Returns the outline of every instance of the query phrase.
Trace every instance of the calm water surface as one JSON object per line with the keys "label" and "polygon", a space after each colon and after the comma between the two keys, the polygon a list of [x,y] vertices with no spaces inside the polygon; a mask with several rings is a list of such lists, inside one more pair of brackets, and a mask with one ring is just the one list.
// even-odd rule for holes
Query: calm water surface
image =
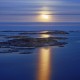
{"label": "calm water surface", "polygon": [[[71,33],[67,35],[68,39],[66,40],[68,44],[67,44],[63,47],[51,46],[36,48],[35,50],[31,50],[30,49],[31,53],[27,54],[8,53],[0,53],[0,80],[80,80],[80,32],[69,32]],[[40,35],[43,36],[44,38],[44,35]],[[45,36],[47,37],[46,34]]]}

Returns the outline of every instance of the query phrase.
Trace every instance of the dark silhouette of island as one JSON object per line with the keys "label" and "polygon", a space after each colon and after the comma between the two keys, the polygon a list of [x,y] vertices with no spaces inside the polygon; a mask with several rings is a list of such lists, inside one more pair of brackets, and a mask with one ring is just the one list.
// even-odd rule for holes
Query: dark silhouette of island
{"label": "dark silhouette of island", "polygon": [[[13,36],[15,35],[7,36],[5,36],[5,39],[8,39],[6,41],[2,41],[1,40],[0,45],[1,50],[2,48],[6,48],[7,50],[2,49],[4,50],[0,52],[1,53],[6,53],[19,52],[21,54],[28,54],[32,53],[35,48],[43,47],[50,46],[54,46],[65,47],[63,46],[67,44],[68,43],[64,40],[69,39],[67,37],[63,37],[61,36],[57,37],[59,36],[45,38],[43,37],[44,38],[39,37],[41,38],[36,37],[35,39],[35,37],[31,37],[23,35],[20,35],[21,34],[35,34],[33,35],[38,34],[57,34],[55,35],[60,34],[60,35],[65,34],[70,34],[68,32],[64,31],[50,31],[52,32],[49,31],[45,32],[47,31],[42,32],[32,31],[27,31],[25,32],[24,30],[24,33],[20,32],[19,35],[17,35]],[[4,32],[8,32],[6,33],[10,32],[12,31],[4,31]],[[11,32],[15,32],[15,33],[18,31],[13,31]]]}

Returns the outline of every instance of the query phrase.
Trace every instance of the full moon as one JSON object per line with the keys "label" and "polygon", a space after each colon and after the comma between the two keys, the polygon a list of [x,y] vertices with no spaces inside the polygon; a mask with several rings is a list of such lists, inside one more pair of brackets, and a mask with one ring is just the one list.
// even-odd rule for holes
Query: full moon
{"label": "full moon", "polygon": [[42,17],[44,19],[49,19],[49,16],[45,14],[43,14]]}
{"label": "full moon", "polygon": [[51,22],[52,19],[50,13],[51,15],[51,11],[48,11],[50,10],[46,7],[44,7],[37,13],[39,13],[38,18],[39,21],[42,22]]}

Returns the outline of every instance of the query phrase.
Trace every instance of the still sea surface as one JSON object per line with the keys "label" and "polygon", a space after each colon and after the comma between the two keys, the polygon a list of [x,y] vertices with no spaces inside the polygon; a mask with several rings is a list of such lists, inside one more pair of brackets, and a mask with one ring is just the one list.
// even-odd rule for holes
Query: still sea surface
{"label": "still sea surface", "polygon": [[[45,34],[40,34],[38,35],[43,37],[50,36],[54,36],[52,37],[60,36],[67,37],[67,39],[63,41],[67,42],[68,43],[63,46],[47,46],[41,47],[30,49],[24,49],[22,50],[26,52],[26,54],[21,54],[20,50],[17,54],[17,52],[14,52],[16,51],[9,53],[5,51],[9,48],[0,48],[0,80],[80,80],[80,31],[66,31],[70,34],[63,35],[65,34],[61,35],[60,33],[60,35],[56,34],[51,35]],[[2,42],[6,41],[8,36],[12,36],[19,35],[20,32],[11,32],[7,31],[9,32],[0,32],[0,42]],[[33,34],[33,36],[35,35],[37,34]],[[28,36],[30,36],[29,34]]]}

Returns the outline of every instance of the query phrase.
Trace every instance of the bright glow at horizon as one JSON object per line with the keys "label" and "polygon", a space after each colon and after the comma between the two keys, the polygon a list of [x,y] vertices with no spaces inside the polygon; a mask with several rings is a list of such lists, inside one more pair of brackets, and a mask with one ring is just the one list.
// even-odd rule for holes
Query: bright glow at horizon
{"label": "bright glow at horizon", "polygon": [[1,1],[0,2],[0,22],[80,22],[80,9],[79,11],[80,7],[80,3],[79,5],[80,0],[28,0],[30,1],[26,0],[3,0]]}
{"label": "bright glow at horizon", "polygon": [[39,19],[37,19],[41,21],[39,22],[50,22],[51,20],[51,14],[50,16],[51,12],[50,10],[49,12],[49,8],[45,6],[43,7],[42,7],[38,13],[41,15],[38,15]]}
{"label": "bright glow at horizon", "polygon": [[43,19],[49,19],[49,16],[44,14],[42,16]]}

